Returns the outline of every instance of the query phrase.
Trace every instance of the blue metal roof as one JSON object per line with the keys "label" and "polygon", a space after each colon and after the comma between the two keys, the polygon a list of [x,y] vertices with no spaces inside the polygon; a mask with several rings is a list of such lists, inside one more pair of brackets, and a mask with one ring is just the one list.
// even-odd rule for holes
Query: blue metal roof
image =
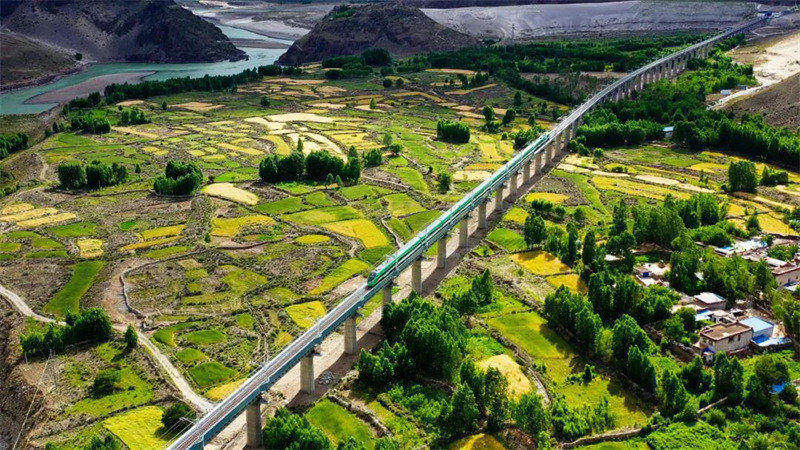
{"label": "blue metal roof", "polygon": [[749,317],[740,321],[742,323],[749,326],[753,329],[754,334],[758,334],[773,328],[773,324],[761,318],[753,316],[754,317]]}

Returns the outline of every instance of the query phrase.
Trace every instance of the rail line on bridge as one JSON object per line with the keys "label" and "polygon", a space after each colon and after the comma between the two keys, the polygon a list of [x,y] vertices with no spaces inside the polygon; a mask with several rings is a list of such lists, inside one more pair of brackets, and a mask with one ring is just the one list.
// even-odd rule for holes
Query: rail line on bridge
{"label": "rail line on bridge", "polygon": [[527,145],[486,180],[457,202],[453,206],[376,268],[368,282],[359,287],[273,358],[265,363],[237,389],[198,420],[169,446],[170,450],[200,449],[247,408],[248,445],[256,447],[260,444],[260,412],[261,394],[272,386],[297,364],[301,363],[301,387],[304,392],[314,392],[313,354],[324,339],[344,324],[345,354],[357,352],[356,329],[356,314],[372,296],[382,293],[384,305],[391,301],[392,281],[402,272],[411,267],[411,287],[418,292],[422,284],[421,273],[421,260],[428,248],[438,241],[437,267],[445,267],[448,233],[458,225],[459,229],[459,247],[465,246],[468,238],[468,218],[477,208],[479,229],[486,229],[486,205],[494,194],[496,207],[502,204],[507,186],[511,197],[516,194],[520,173],[526,183],[535,174],[543,173],[567,151],[567,143],[574,137],[583,117],[594,108],[606,101],[616,101],[642,89],[648,83],[675,76],[684,70],[689,59],[706,56],[717,42],[761,25],[771,17],[766,15],[740,25],[652,62],[630,73],[604,88],[574,110],[552,129]]}

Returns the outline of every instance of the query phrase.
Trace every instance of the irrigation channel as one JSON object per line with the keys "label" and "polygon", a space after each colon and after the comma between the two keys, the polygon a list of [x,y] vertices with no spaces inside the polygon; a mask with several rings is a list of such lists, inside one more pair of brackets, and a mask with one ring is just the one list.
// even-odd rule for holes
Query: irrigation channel
{"label": "irrigation channel", "polygon": [[[460,246],[465,246],[468,238],[467,221],[474,210],[478,209],[478,228],[486,228],[486,205],[494,194],[496,206],[502,204],[504,192],[515,196],[520,173],[526,183],[533,174],[539,174],[551,168],[567,151],[567,144],[574,136],[584,116],[594,108],[606,101],[616,101],[642,89],[646,84],[665,78],[672,78],[685,69],[687,63],[691,58],[705,57],[717,42],[765,24],[771,17],[764,16],[739,25],[712,37],[643,66],[603,89],[574,110],[551,130],[527,145],[500,169],[456,203],[429,226],[383,262],[370,276],[369,281],[358,288],[272,359],[266,362],[236,390],[197,421],[170,445],[170,449],[199,449],[216,436],[241,413],[247,408],[248,445],[258,447],[260,443],[260,406],[262,393],[268,390],[292,368],[300,362],[301,388],[308,393],[314,390],[313,356],[323,340],[344,324],[345,352],[352,353],[357,351],[355,318],[359,309],[372,297],[382,292],[384,305],[391,301],[391,289],[395,278],[411,266],[411,289],[419,291],[421,284],[421,260],[427,249],[439,241],[439,249],[444,249],[449,232],[458,225]],[[438,255],[440,266],[446,258],[446,250]]]}

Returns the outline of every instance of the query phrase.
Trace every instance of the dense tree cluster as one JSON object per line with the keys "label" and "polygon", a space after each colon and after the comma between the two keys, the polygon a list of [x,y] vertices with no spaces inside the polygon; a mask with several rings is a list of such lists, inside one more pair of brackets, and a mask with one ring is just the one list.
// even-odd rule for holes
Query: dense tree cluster
{"label": "dense tree cluster", "polygon": [[545,298],[543,313],[545,318],[552,327],[566,329],[573,335],[577,345],[591,353],[596,350],[602,325],[602,320],[593,310],[591,305],[583,295],[571,293],[566,287],[562,286]]}
{"label": "dense tree cluster", "polygon": [[664,80],[648,85],[634,97],[606,104],[586,117],[586,123],[579,128],[578,132],[588,146],[609,147],[639,143],[661,137],[661,126],[674,125],[673,141],[692,150],[716,148],[791,167],[795,166],[800,155],[800,135],[793,131],[768,125],[760,117],[745,115],[738,119],[731,118],[723,112],[706,108],[705,99],[707,94],[742,84],[747,85],[754,84],[751,66],[738,65],[722,53],[715,52],[709,59],[692,61],[688,70],[673,81]]}
{"label": "dense tree cluster", "polygon": [[203,182],[203,176],[199,167],[193,162],[173,161],[168,162],[165,168],[165,174],[157,177],[154,181],[153,188],[156,194],[167,196],[184,196],[193,194],[200,187]]}
{"label": "dense tree cluster", "polygon": [[[349,149],[346,162],[325,150],[315,150],[305,156],[300,145],[291,154],[281,156],[269,153],[259,164],[259,175],[262,181],[270,183],[294,181],[305,179],[317,182],[357,183],[360,178],[362,169],[361,159],[354,148]],[[377,156],[381,156],[379,152]]]}
{"label": "dense tree cluster", "polygon": [[28,147],[29,137],[24,133],[21,132],[13,134],[4,134],[0,135],[0,159],[4,158],[13,153],[26,149]]}
{"label": "dense tree cluster", "polygon": [[108,133],[110,130],[110,122],[103,112],[96,110],[85,113],[77,114],[72,114],[70,121],[70,127],[73,132],[80,132],[92,134],[97,134]]}
{"label": "dense tree cluster", "polygon": [[20,336],[20,343],[23,353],[28,357],[47,356],[64,352],[70,346],[78,344],[103,342],[111,339],[112,333],[111,322],[107,314],[100,308],[90,308],[77,313],[68,312],[65,318],[66,325],[62,326],[50,323],[44,331],[34,331]]}
{"label": "dense tree cluster", "polygon": [[467,143],[470,139],[470,131],[468,126],[461,122],[446,120],[441,120],[437,122],[437,138],[442,141],[459,144]]}
{"label": "dense tree cluster", "polygon": [[62,163],[58,166],[57,171],[60,186],[65,189],[78,190],[87,189],[92,190],[115,185],[125,181],[128,175],[127,168],[123,165],[114,162],[110,165],[104,162],[96,160],[86,165],[79,162],[70,162]]}
{"label": "dense tree cluster", "polygon": [[133,107],[135,108],[126,108],[121,111],[119,122],[118,120],[119,125],[132,125],[145,124],[150,122],[141,109]]}

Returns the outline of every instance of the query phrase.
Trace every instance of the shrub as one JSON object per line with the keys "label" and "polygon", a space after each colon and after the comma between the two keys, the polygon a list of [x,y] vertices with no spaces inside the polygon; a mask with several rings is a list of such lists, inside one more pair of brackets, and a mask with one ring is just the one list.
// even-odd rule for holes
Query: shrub
{"label": "shrub", "polygon": [[119,121],[119,125],[135,125],[148,123],[150,122],[145,115],[144,112],[137,108],[132,108],[128,109],[123,109]]}
{"label": "shrub", "polygon": [[183,162],[174,160],[169,162],[165,168],[165,174],[156,178],[154,182],[153,188],[157,195],[180,196],[191,195],[199,188],[203,181],[203,176],[199,167],[193,162]]}
{"label": "shrub", "polygon": [[788,173],[785,171],[774,170],[767,166],[765,166],[762,172],[760,184],[764,186],[773,186],[783,184],[788,184],[789,180],[788,177]]}
{"label": "shrub", "polygon": [[338,157],[332,155],[324,150],[317,150],[310,153],[306,158],[305,163],[307,176],[310,180],[319,181],[323,181],[327,178],[329,174],[333,176],[341,175],[344,167],[344,162]]}
{"label": "shrub", "polygon": [[445,172],[440,172],[437,176],[438,192],[443,194],[449,191],[451,186],[452,177],[449,173]]}
{"label": "shrub", "polygon": [[328,450],[331,444],[329,440],[323,432],[315,426],[311,425],[305,417],[295,414],[290,413],[287,409],[282,408],[276,411],[274,418],[269,419],[262,433],[262,441],[264,448],[279,449]]}
{"label": "shrub", "polygon": [[260,99],[260,105],[263,107],[269,107],[271,104],[269,97],[263,96]]}
{"label": "shrub", "polygon": [[57,170],[60,186],[65,189],[80,189],[86,185],[86,173],[83,165],[77,162],[67,162],[59,165]]}
{"label": "shrub", "polygon": [[369,150],[363,154],[364,167],[375,167],[381,165],[383,161],[382,151],[378,148],[374,148]]}
{"label": "shrub", "polygon": [[445,120],[440,120],[437,124],[437,138],[443,141],[457,144],[470,142],[470,131],[468,126],[464,123]]}
{"label": "shrub", "polygon": [[126,330],[124,335],[124,339],[126,344],[126,348],[129,350],[135,349],[138,344],[138,336],[136,333],[134,328],[130,325],[129,325]]}
{"label": "shrub", "polygon": [[361,57],[364,63],[371,66],[385,66],[391,64],[391,57],[388,51],[382,48],[372,48],[362,52]]}
{"label": "shrub", "polygon": [[392,80],[388,78],[384,78],[382,83],[384,88],[388,89],[392,87]]}
{"label": "shrub", "polygon": [[734,161],[729,164],[728,173],[728,185],[731,191],[736,192],[736,191],[751,192],[751,193],[755,192],[758,184],[758,177],[755,164],[749,161]]}
{"label": "shrub", "polygon": [[100,371],[95,378],[90,389],[93,396],[96,397],[101,397],[113,393],[116,389],[121,377],[118,370],[109,369]]}
{"label": "shrub", "polygon": [[181,422],[185,422],[186,426],[195,419],[196,415],[194,411],[187,405],[181,402],[176,402],[169,406],[164,412],[161,419],[164,429],[171,430],[182,429]]}
{"label": "shrub", "polygon": [[278,161],[276,155],[272,154],[268,154],[261,161],[259,164],[259,176],[261,180],[265,182],[270,183],[278,182],[280,179],[278,169]]}
{"label": "shrub", "polygon": [[108,133],[110,130],[110,122],[100,111],[93,111],[92,112],[78,115],[73,115],[71,119],[70,126],[72,131],[93,134],[97,134]]}
{"label": "shrub", "polygon": [[4,158],[12,153],[28,148],[28,136],[24,133],[20,132],[13,134],[4,134],[0,135],[0,159]]}

